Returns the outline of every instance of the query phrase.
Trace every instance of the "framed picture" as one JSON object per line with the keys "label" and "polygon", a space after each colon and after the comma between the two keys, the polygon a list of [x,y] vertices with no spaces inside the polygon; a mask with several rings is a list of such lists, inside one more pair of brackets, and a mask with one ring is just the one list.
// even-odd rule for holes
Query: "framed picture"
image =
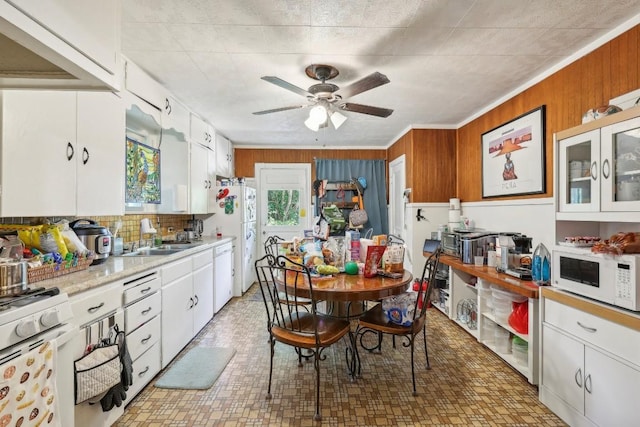
{"label": "framed picture", "polygon": [[160,150],[146,145],[132,139],[126,137],[126,176],[125,203],[146,203],[157,204],[161,203],[160,172]]}
{"label": "framed picture", "polygon": [[487,132],[482,135],[482,197],[486,198],[541,193],[545,193],[545,106],[543,105]]}

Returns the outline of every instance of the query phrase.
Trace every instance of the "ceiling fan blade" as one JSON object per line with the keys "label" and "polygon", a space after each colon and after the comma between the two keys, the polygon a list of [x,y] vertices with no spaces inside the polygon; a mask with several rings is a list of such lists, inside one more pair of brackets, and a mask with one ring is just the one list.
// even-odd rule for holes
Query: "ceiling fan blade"
{"label": "ceiling fan blade", "polygon": [[337,91],[336,94],[340,95],[344,99],[354,96],[361,93],[390,82],[390,81],[385,75],[378,72],[375,72]]}
{"label": "ceiling fan blade", "polygon": [[262,115],[272,113],[289,110],[303,108],[308,107],[308,105],[297,105],[299,106],[295,106],[283,107],[274,109],[266,110],[255,112],[252,113],[255,115]]}
{"label": "ceiling fan blade", "polygon": [[387,117],[394,113],[392,109],[383,108],[365,105],[352,103],[345,103],[340,106],[341,110],[366,114],[381,117]]}
{"label": "ceiling fan blade", "polygon": [[309,96],[313,97],[313,95],[306,90],[294,85],[279,78],[274,76],[262,76],[261,79],[288,90],[305,97]]}

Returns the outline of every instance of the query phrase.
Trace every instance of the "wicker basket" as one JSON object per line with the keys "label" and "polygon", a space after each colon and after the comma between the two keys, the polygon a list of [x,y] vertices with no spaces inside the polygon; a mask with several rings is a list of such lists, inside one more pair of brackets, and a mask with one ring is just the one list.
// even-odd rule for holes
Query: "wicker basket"
{"label": "wicker basket", "polygon": [[64,262],[60,264],[48,264],[38,267],[28,268],[27,272],[28,276],[28,283],[32,283],[57,277],[63,275],[87,269],[94,259],[94,257],[89,257],[85,258],[79,259],[75,265],[67,262]]}

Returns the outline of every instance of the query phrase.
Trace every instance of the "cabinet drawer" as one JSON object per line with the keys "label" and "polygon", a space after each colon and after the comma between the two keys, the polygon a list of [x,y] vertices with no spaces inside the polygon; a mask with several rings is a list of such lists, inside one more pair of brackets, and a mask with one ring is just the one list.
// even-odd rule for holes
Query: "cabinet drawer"
{"label": "cabinet drawer", "polygon": [[125,329],[128,333],[133,331],[141,325],[160,313],[161,309],[161,297],[159,292],[157,292],[141,300],[126,308],[125,311]]}
{"label": "cabinet drawer", "polygon": [[161,282],[160,277],[157,271],[154,271],[129,280],[125,281],[124,285],[123,300],[123,304],[126,305],[139,299],[149,295],[161,288]]}
{"label": "cabinet drawer", "polygon": [[127,335],[127,346],[132,360],[135,360],[160,340],[161,334],[161,323],[160,316],[156,316],[148,322]]}
{"label": "cabinet drawer", "polygon": [[544,322],[565,331],[574,336],[640,366],[640,332],[599,317],[562,304],[556,301],[545,299]]}
{"label": "cabinet drawer", "polygon": [[130,402],[154,377],[160,370],[160,344],[158,342],[133,362],[133,383],[127,392],[127,400]]}
{"label": "cabinet drawer", "polygon": [[193,266],[193,270],[196,270],[204,266],[213,262],[213,249],[209,249],[202,252],[196,254],[192,256]]}
{"label": "cabinet drawer", "polygon": [[191,256],[174,262],[162,267],[162,284],[165,285],[179,278],[181,278],[191,273],[192,271],[192,263]]}
{"label": "cabinet drawer", "polygon": [[71,297],[71,305],[74,317],[79,326],[85,325],[103,317],[121,307],[122,295],[122,282],[116,282],[114,283],[96,288]]}

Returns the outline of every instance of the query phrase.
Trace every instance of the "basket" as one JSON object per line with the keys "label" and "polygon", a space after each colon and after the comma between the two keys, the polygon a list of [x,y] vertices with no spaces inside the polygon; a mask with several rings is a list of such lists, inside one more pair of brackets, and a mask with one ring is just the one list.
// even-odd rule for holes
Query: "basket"
{"label": "basket", "polygon": [[28,283],[32,283],[53,278],[67,274],[87,269],[93,261],[95,257],[91,256],[86,258],[78,259],[76,263],[70,262],[47,264],[37,267],[28,268],[27,272],[28,278]]}

